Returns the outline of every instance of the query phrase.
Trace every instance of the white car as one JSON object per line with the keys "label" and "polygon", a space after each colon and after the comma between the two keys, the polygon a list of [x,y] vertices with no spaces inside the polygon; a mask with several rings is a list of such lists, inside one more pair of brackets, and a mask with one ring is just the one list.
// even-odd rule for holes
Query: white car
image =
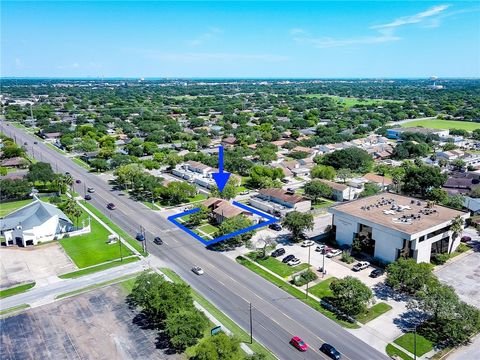
{"label": "white car", "polygon": [[300,259],[296,258],[293,259],[288,262],[289,267],[290,266],[295,266],[300,264],[301,263]]}
{"label": "white car", "polygon": [[201,267],[195,266],[191,269],[192,271],[193,272],[198,275],[203,275],[204,273],[203,269]]}
{"label": "white car", "polygon": [[352,270],[355,271],[359,271],[368,268],[370,265],[370,263],[366,261],[360,261],[353,266]]}
{"label": "white car", "polygon": [[326,245],[318,245],[317,247],[316,245],[315,251],[320,252],[322,252],[326,247]]}
{"label": "white car", "polygon": [[342,254],[342,251],[338,249],[333,249],[326,255],[328,258],[332,258],[338,256]]}
{"label": "white car", "polygon": [[314,241],[310,240],[304,240],[301,245],[303,247],[309,247],[314,245],[315,243]]}

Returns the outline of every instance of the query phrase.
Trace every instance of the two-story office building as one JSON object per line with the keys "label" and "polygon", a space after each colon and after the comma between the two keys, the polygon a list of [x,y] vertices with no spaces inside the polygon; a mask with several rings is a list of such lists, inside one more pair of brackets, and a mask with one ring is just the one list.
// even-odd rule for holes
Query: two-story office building
{"label": "two-story office building", "polygon": [[359,239],[362,246],[362,251],[386,262],[392,262],[403,256],[414,258],[418,262],[429,262],[432,255],[439,253],[451,253],[459,246],[461,236],[454,237],[451,230],[452,220],[458,216],[464,219],[470,217],[468,213],[437,205],[429,207],[425,201],[390,193],[384,193],[330,207],[329,212],[333,214],[333,223],[335,231],[336,241],[340,244],[352,245],[355,238]]}

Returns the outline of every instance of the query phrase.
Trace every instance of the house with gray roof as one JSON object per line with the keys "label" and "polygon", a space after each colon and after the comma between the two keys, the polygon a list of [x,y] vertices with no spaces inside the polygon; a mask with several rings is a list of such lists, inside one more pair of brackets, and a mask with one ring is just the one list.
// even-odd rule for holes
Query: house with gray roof
{"label": "house with gray roof", "polygon": [[0,219],[0,235],[4,236],[5,245],[18,244],[24,246],[31,245],[35,245],[40,242],[48,241],[63,237],[67,233],[74,230],[73,223],[60,209],[53,205],[42,201],[35,197],[33,202],[15,211]]}

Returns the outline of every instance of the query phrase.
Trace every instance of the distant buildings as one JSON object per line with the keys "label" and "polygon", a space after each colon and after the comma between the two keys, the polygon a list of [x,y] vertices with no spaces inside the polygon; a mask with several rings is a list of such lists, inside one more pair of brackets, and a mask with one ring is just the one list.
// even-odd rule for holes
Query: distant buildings
{"label": "distant buildings", "polygon": [[402,133],[419,133],[425,135],[437,135],[441,138],[449,136],[449,130],[439,129],[434,129],[419,127],[402,127],[400,128],[387,129],[387,137],[390,139],[400,139]]}

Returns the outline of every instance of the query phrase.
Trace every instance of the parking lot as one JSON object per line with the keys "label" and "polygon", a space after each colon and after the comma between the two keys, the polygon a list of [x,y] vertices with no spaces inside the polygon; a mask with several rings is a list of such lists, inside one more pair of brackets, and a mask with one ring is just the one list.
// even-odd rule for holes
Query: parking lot
{"label": "parking lot", "polygon": [[55,281],[57,275],[77,270],[77,268],[66,254],[58,243],[53,243],[32,247],[20,248],[16,246],[4,247],[0,247],[0,288],[7,288],[26,282],[35,281],[40,285],[42,282]]}
{"label": "parking lot", "polygon": [[139,324],[137,313],[129,308],[125,301],[125,294],[120,285],[114,285],[37,308],[31,309],[12,317],[0,320],[1,333],[0,348],[0,359],[93,359],[98,360],[123,359],[181,359],[182,355],[166,355],[160,348],[157,331],[143,328]]}

